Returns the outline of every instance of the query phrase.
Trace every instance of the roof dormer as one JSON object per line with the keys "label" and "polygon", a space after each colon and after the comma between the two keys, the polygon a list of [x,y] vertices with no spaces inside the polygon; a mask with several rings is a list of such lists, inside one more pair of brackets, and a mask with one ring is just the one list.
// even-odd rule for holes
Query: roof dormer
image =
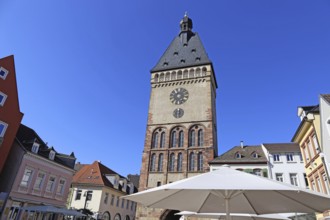
{"label": "roof dormer", "polygon": [[35,141],[34,142],[31,149],[32,152],[37,154],[38,153],[40,144]]}
{"label": "roof dormer", "polygon": [[56,153],[53,149],[52,147],[49,153],[49,158],[50,160],[54,160]]}

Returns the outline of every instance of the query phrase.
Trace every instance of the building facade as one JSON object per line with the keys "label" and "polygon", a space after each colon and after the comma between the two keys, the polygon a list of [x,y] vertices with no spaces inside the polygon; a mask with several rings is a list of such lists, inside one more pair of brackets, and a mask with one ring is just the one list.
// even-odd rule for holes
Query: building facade
{"label": "building facade", "polygon": [[302,154],[305,166],[305,170],[307,177],[308,184],[311,190],[328,194],[330,193],[329,188],[329,183],[327,177],[325,165],[320,154],[322,152],[320,144],[321,142],[321,134],[320,117],[319,104],[314,106],[308,106],[298,107],[298,115],[301,120],[301,122],[292,139],[292,142],[298,143]]}
{"label": "building facade", "polygon": [[321,94],[320,97],[320,108],[321,138],[321,146],[323,154],[321,154],[321,158],[322,158],[326,168],[328,181],[329,183],[330,179],[330,94]]}
{"label": "building facade", "polygon": [[[217,138],[216,109],[215,102],[217,85],[214,71],[212,63],[209,59],[200,39],[198,34],[192,31],[193,24],[191,19],[186,14],[180,23],[180,34],[176,36],[151,72],[151,93],[150,98],[146,133],[140,175],[139,191],[141,191],[179,180],[205,172],[209,170],[208,162],[212,160],[217,153]],[[166,219],[173,215],[175,211],[158,209],[149,209],[144,207],[138,206],[137,215],[137,219]]]}
{"label": "building facade", "polygon": [[267,159],[260,145],[246,146],[242,141],[240,146],[236,146],[232,148],[218,157],[211,161],[210,162],[211,172],[222,166],[227,165],[234,169],[242,171],[260,176],[267,177],[269,176],[268,172]]}
{"label": "building facade", "polygon": [[[15,142],[11,150],[3,170],[3,177],[0,181],[0,185],[8,194],[4,208],[1,214],[1,219],[22,219],[26,218],[27,213],[23,211],[26,207],[42,205],[51,205],[60,208],[66,207],[67,197],[74,172],[75,157],[73,153],[69,155],[59,153],[52,147],[48,147],[45,143],[34,130],[24,125],[20,125],[19,129],[16,136]],[[44,216],[38,216],[41,218]]]}
{"label": "building facade", "polygon": [[82,165],[78,172],[74,176],[72,184],[72,191],[69,208],[80,209],[87,209],[93,213],[95,219],[112,220],[130,220],[135,219],[136,203],[128,200],[122,199],[120,197],[136,192],[137,190],[134,186],[134,184],[124,177],[97,161],[92,164],[86,165]]}
{"label": "building facade", "polygon": [[269,178],[289,184],[304,188],[308,188],[308,184],[303,160],[299,145],[296,143],[265,143],[261,145],[268,161],[268,166]]}
{"label": "building facade", "polygon": [[[4,58],[0,59],[0,179],[2,178],[1,175],[2,170],[12,145],[13,145],[16,133],[20,125],[23,115],[20,111],[18,96],[16,77],[15,67],[14,60],[14,56],[9,56]],[[0,196],[0,211],[3,203]],[[0,194],[2,191],[0,187]]]}

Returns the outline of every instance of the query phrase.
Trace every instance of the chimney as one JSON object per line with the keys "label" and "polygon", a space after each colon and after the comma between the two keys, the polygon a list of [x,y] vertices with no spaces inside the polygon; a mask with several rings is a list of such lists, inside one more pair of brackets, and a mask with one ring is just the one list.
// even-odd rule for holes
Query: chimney
{"label": "chimney", "polygon": [[244,142],[242,141],[240,141],[241,148],[244,148]]}

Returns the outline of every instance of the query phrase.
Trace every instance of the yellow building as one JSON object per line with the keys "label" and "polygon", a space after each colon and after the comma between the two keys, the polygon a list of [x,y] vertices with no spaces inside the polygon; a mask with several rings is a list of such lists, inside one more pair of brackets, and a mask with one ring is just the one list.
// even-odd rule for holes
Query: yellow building
{"label": "yellow building", "polygon": [[[322,147],[320,146],[321,140],[321,136],[320,115],[319,104],[314,106],[308,106],[298,107],[298,115],[301,120],[301,122],[294,135],[291,142],[295,142],[299,144],[303,158],[305,166],[306,177],[311,190],[327,194],[330,194],[330,191],[325,165],[320,154],[322,153]],[[318,220],[330,214],[329,211],[318,216]]]}

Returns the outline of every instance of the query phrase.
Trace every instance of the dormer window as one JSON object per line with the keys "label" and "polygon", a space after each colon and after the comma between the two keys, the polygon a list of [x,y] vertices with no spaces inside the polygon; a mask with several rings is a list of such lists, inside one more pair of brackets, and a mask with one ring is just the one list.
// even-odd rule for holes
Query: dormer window
{"label": "dormer window", "polygon": [[252,155],[253,158],[258,158],[259,157],[258,154],[259,153],[253,152]]}
{"label": "dormer window", "polygon": [[3,106],[7,97],[7,95],[1,92],[0,93],[0,106]]}
{"label": "dormer window", "polygon": [[39,148],[40,144],[39,144],[35,142],[34,141],[31,151],[34,153],[38,153]]}
{"label": "dormer window", "polygon": [[49,154],[49,159],[54,160],[55,156],[55,151],[51,150]]}
{"label": "dormer window", "polygon": [[7,75],[8,75],[9,71],[2,67],[0,67],[0,79],[1,77],[4,81],[5,80]]}
{"label": "dormer window", "polygon": [[236,160],[237,159],[241,159],[242,157],[242,156],[238,151],[235,155]]}

